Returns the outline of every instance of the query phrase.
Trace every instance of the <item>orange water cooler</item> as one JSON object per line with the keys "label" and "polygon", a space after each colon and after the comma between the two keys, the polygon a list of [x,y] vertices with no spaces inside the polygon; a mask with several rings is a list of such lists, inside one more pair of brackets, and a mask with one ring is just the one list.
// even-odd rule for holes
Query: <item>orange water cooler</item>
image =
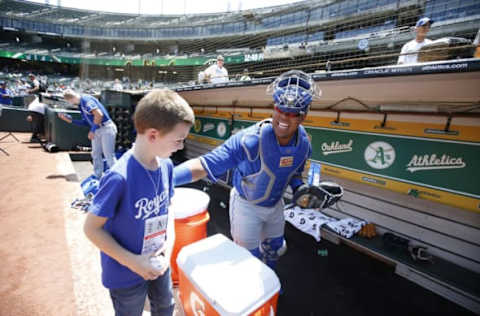
{"label": "orange water cooler", "polygon": [[217,234],[184,247],[180,252],[177,258],[179,278],[179,286],[180,298],[186,316],[193,316],[201,315],[210,316],[217,315],[228,316],[252,315],[257,316],[271,316],[275,315],[280,286],[280,282],[274,271],[255,257],[247,250],[237,245],[223,235]]}
{"label": "orange water cooler", "polygon": [[204,192],[198,189],[186,188],[175,188],[174,195],[171,201],[170,210],[172,210],[175,216],[175,234],[176,234],[174,247],[171,259],[171,270],[172,280],[175,285],[178,284],[178,269],[176,261],[177,256],[182,247],[204,238],[207,236],[206,226],[209,219],[209,214],[207,209],[210,199],[210,197]]}

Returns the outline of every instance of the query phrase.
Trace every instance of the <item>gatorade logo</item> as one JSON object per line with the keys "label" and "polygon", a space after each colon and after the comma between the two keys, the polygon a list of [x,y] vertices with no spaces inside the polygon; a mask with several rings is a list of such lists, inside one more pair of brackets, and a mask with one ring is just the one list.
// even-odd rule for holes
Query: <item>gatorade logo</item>
{"label": "gatorade logo", "polygon": [[192,291],[190,294],[190,303],[194,316],[205,316],[205,306],[204,302],[200,299],[196,293]]}
{"label": "gatorade logo", "polygon": [[367,146],[364,153],[364,158],[367,164],[371,167],[375,169],[385,169],[391,166],[394,162],[396,157],[394,148],[388,143],[379,141],[380,142],[374,142]]}

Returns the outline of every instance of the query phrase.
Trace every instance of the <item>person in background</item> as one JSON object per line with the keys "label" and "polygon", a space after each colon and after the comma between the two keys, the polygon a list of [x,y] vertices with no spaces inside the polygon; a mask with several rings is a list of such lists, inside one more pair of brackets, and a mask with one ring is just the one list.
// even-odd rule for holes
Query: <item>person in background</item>
{"label": "person in background", "polygon": [[14,89],[16,95],[26,95],[29,88],[29,87],[23,79],[18,79],[16,82]]}
{"label": "person in background", "polygon": [[229,81],[228,72],[226,68],[224,66],[224,58],[222,55],[218,55],[217,58],[217,62],[206,69],[204,73],[205,73],[205,77],[210,78],[210,82],[215,84],[216,83],[220,83],[227,82]]}
{"label": "person in background", "polygon": [[27,117],[27,121],[31,122],[32,134],[30,142],[35,143],[41,143],[42,136],[44,133],[44,123],[45,109],[46,105],[40,102],[38,97],[35,97],[34,99],[28,106],[29,115]]}
{"label": "person in background", "polygon": [[246,81],[251,80],[251,77],[249,76],[249,72],[248,68],[246,68],[243,70],[243,74],[240,78],[240,81]]}
{"label": "person in background", "polygon": [[25,91],[29,94],[31,94],[35,95],[38,99],[39,101],[43,100],[41,98],[41,88],[39,80],[37,80],[36,76],[32,73],[31,72],[28,76],[30,83],[29,82],[30,88]]}
{"label": "person in background", "polygon": [[121,91],[123,90],[123,86],[119,79],[117,77],[117,80],[116,78],[112,87],[113,90]]}
{"label": "person in background", "polygon": [[416,37],[412,40],[403,45],[398,60],[397,64],[413,64],[417,63],[418,57],[418,53],[422,47],[431,42],[431,40],[426,38],[428,32],[429,32],[431,24],[433,24],[433,20],[427,17],[425,17],[418,20],[415,27]]}
{"label": "person in background", "polygon": [[100,180],[104,168],[102,154],[104,156],[110,169],[115,162],[115,143],[117,132],[117,128],[115,124],[111,119],[107,111],[100,101],[94,97],[88,94],[80,95],[69,89],[64,92],[64,100],[73,105],[78,105],[83,119],[74,121],[70,115],[63,113],[58,113],[58,117],[68,123],[72,123],[76,125],[91,127],[87,137],[91,140],[92,146],[92,155],[94,171],[95,176]]}
{"label": "person in background", "polygon": [[7,85],[5,81],[0,81],[0,104],[6,105],[10,105],[12,104],[12,100],[13,94],[11,90],[7,88]]}
{"label": "person in background", "polygon": [[473,57],[476,58],[480,58],[480,29],[479,29],[474,40],[472,44],[477,47],[476,48]]}
{"label": "person in background", "polygon": [[174,216],[169,209],[170,200],[173,195],[173,163],[169,158],[172,153],[183,148],[184,141],[194,121],[194,114],[187,102],[176,93],[167,89],[152,91],[142,98],[135,109],[134,122],[137,133],[134,147],[125,153],[110,171],[101,179],[99,191],[96,193],[84,224],[84,231],[89,240],[101,250],[102,283],[109,290],[115,311],[115,315],[142,316],[147,294],[150,302],[151,316],[174,315],[174,302],[172,284],[169,267],[175,239]]}

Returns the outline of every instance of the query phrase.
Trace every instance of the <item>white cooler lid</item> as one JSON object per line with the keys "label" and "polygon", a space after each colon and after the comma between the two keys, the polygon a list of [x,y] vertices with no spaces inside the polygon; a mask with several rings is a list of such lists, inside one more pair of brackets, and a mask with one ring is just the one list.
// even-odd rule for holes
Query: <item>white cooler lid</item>
{"label": "white cooler lid", "polygon": [[197,189],[189,188],[174,188],[174,195],[171,200],[171,204],[169,208],[173,211],[176,219],[180,219],[196,215],[203,212],[207,210],[210,199],[209,195],[202,191]]}
{"label": "white cooler lid", "polygon": [[247,315],[261,306],[280,289],[280,282],[274,271],[254,256],[246,249],[237,245],[222,234],[217,234],[189,245],[182,248],[177,258],[177,263],[179,267],[190,281],[219,313],[221,315]]}

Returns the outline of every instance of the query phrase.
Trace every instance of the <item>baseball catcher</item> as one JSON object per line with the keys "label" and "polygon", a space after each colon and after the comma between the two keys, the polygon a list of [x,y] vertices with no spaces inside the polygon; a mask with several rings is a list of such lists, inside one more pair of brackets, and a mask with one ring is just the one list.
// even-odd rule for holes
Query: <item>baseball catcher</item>
{"label": "baseball catcher", "polygon": [[[268,87],[267,92],[273,96],[274,110],[272,117],[240,131],[212,151],[198,158],[190,160],[176,167],[174,171],[174,180],[176,185],[192,182],[206,176],[214,182],[229,169],[233,169],[233,187],[230,194],[230,207],[229,211],[232,237],[236,243],[246,248],[253,254],[274,268],[279,256],[285,252],[284,228],[285,224],[283,195],[288,185],[295,191],[303,186],[302,173],[306,161],[311,156],[312,148],[306,132],[301,124],[306,116],[313,98],[318,97],[320,93],[311,77],[302,71],[292,70],[281,75]],[[330,203],[322,201],[324,205]]]}

